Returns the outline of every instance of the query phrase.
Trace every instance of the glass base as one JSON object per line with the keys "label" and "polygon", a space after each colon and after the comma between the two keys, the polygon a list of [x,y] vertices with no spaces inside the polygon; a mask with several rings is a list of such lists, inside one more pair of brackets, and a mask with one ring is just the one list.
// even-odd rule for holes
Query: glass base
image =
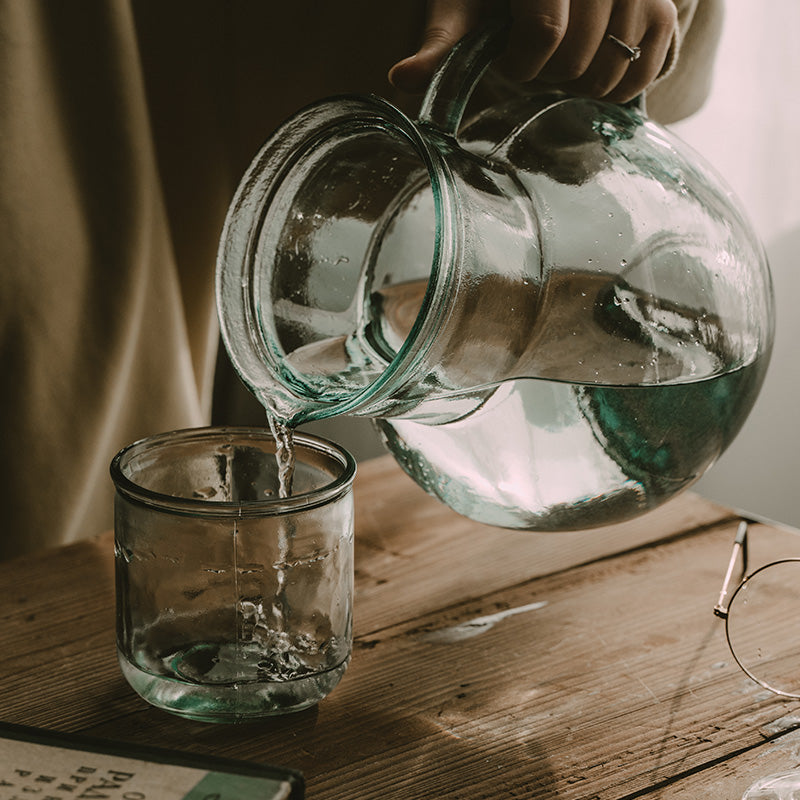
{"label": "glass base", "polygon": [[800,795],[800,772],[796,771],[776,774],[763,777],[750,786],[743,795],[742,800],[793,800]]}
{"label": "glass base", "polygon": [[131,662],[119,649],[118,658],[122,673],[133,689],[145,700],[153,706],[185,718],[206,722],[233,723],[252,721],[260,718],[296,712],[311,707],[328,695],[339,682],[347,669],[349,657],[335,667],[319,673],[308,674],[288,680],[273,681],[265,680],[224,683],[200,683],[183,681],[176,677],[155,674],[146,671]]}

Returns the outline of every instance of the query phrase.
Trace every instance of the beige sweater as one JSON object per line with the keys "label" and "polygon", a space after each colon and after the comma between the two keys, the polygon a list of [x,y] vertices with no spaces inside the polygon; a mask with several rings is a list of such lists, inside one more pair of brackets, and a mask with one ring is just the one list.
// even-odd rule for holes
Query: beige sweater
{"label": "beige sweater", "polygon": [[[0,250],[3,290],[0,294],[0,427],[0,481],[4,522],[0,531],[0,557],[96,534],[111,527],[113,499],[107,464],[118,449],[137,438],[175,428],[208,423],[217,339],[213,286],[216,247],[227,204],[241,173],[265,136],[286,117],[311,100],[341,92],[374,92],[400,103],[384,77],[391,64],[413,51],[424,10],[421,1],[388,4],[365,0],[309,5],[258,0],[0,0]],[[675,70],[652,92],[650,111],[666,120],[695,111],[706,95],[722,0],[678,0],[684,36]]]}

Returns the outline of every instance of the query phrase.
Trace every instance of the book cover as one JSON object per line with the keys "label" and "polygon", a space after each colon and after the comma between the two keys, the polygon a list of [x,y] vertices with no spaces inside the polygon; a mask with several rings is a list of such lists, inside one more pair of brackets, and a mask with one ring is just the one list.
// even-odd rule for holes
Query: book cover
{"label": "book cover", "polygon": [[106,741],[23,726],[0,723],[0,800],[20,800],[31,797],[47,800],[301,800],[304,796],[304,782],[301,774],[293,770],[202,755],[181,753],[142,746],[110,743]]}

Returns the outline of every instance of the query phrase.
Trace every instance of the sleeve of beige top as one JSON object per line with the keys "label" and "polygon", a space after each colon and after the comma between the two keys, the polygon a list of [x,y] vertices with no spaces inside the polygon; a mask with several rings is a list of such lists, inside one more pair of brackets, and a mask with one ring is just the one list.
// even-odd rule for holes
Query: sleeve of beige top
{"label": "sleeve of beige top", "polygon": [[665,123],[677,121],[694,113],[702,106],[710,91],[715,57],[723,20],[723,0],[674,0],[678,13],[678,29],[662,75],[647,92],[647,106],[650,114],[653,118]]}

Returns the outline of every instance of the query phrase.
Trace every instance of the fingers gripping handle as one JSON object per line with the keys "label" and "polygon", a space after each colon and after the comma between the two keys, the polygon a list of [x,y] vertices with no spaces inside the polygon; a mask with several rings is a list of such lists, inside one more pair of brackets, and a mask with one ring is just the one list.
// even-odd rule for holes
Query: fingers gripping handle
{"label": "fingers gripping handle", "polygon": [[419,116],[420,123],[434,128],[447,135],[455,137],[467,103],[476,85],[489,65],[503,50],[507,41],[510,22],[504,19],[493,22],[486,26],[468,34],[455,45],[434,75],[423,100]]}
{"label": "fingers gripping handle", "polygon": [[[420,124],[431,127],[448,136],[456,136],[467,103],[481,77],[491,63],[504,49],[507,43],[511,20],[502,17],[468,34],[455,45],[434,75],[423,100],[418,120]],[[638,112],[646,117],[645,96],[644,92],[622,106]]]}

